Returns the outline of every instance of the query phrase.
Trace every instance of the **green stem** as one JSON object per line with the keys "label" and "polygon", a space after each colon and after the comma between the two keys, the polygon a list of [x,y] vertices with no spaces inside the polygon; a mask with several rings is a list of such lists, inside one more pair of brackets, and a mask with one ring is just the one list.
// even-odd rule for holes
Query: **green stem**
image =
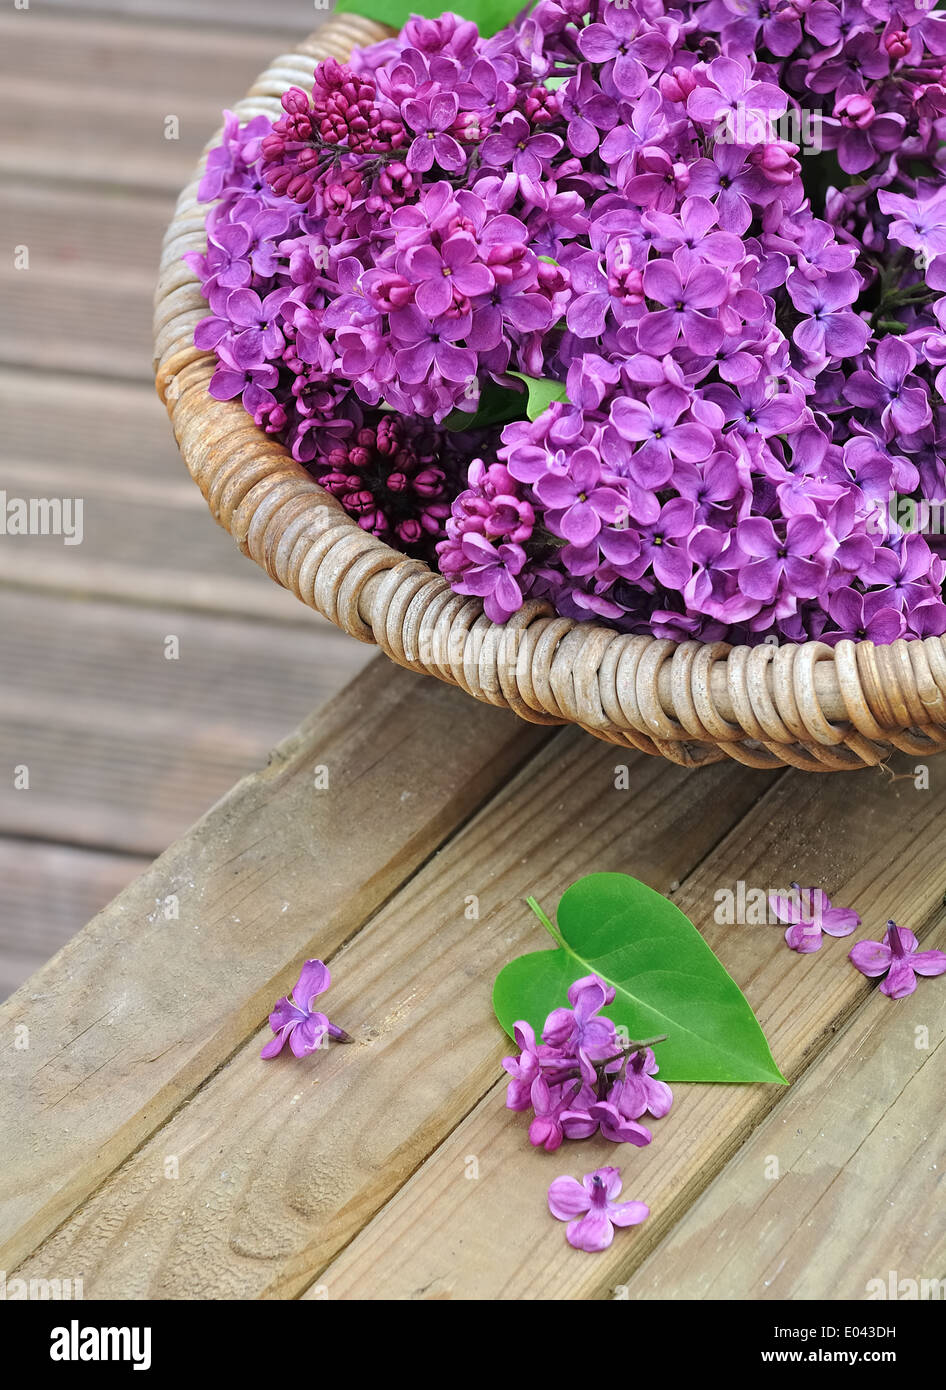
{"label": "green stem", "polygon": [[543,926],[562,949],[567,949],[567,944],[561,934],[545,913],[535,898],[530,897],[525,900]]}

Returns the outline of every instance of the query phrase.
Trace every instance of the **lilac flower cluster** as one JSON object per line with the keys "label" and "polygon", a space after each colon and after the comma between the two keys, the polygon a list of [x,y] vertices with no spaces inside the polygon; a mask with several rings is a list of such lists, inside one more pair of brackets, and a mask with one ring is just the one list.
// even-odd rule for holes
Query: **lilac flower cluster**
{"label": "lilac flower cluster", "polygon": [[[456,15],[411,20],[398,37],[317,69],[311,95],[292,88],[275,125],[258,116],[241,130],[231,116],[199,192],[210,201],[207,254],[192,257],[211,307],[194,340],[218,357],[211,393],[241,400],[258,425],[278,435],[368,530],[435,562],[458,593],[482,596],[488,617],[503,622],[529,598],[545,598],[563,615],[677,640],[892,639],[946,633],[945,565],[931,539],[903,525],[902,499],[946,500],[946,20],[917,0],[634,0],[540,0],[517,25],[488,40]],[[531,421],[515,374],[562,384],[565,393]]]}
{"label": "lilac flower cluster", "polygon": [[651,1047],[644,1042],[624,1045],[611,1020],[599,1016],[599,1010],[614,1001],[615,990],[594,974],[577,980],[567,991],[571,1008],[561,1007],[549,1014],[539,1043],[529,1023],[520,1020],[513,1031],[520,1055],[504,1059],[503,1066],[511,1078],[507,1088],[507,1109],[534,1111],[528,1134],[532,1144],[553,1153],[566,1137],[581,1140],[599,1132],[607,1139],[640,1147],[651,1143],[652,1132],[638,1121],[648,1112],[657,1119],[669,1113],[673,1094],[666,1084],[654,1078],[658,1070]]}

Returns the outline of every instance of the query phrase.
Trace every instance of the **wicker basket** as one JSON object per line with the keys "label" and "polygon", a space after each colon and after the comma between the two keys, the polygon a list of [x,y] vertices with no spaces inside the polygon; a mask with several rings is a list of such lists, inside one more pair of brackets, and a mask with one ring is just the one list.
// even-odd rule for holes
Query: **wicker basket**
{"label": "wicker basket", "polygon": [[[946,747],[946,640],[896,641],[888,647],[844,640],[833,649],[820,642],[742,647],[626,636],[598,624],[557,617],[545,603],[529,602],[503,627],[484,617],[481,602],[454,594],[444,578],[362,530],[285,449],[255,427],[239,402],[218,402],[207,394],[215,359],[193,347],[193,327],[208,311],[197,279],[181,259],[184,251],[204,248],[204,208],[196,199],[198,174],[181,196],[166,237],[155,301],[155,369],[157,389],[168,409],[182,455],[216,519],[272,578],[349,633],[381,647],[394,662],[461,687],[480,700],[512,709],[525,720],[546,724],[577,723],[598,738],[694,767],[728,757],[761,769],[789,764],[813,772],[877,765],[894,747],[922,757]],[[314,62],[329,56],[345,59],[353,47],[376,42],[393,31],[355,16],[334,16],[293,52],[277,59],[235,109],[244,121],[257,114],[279,115],[279,97],[291,85],[309,86]]]}

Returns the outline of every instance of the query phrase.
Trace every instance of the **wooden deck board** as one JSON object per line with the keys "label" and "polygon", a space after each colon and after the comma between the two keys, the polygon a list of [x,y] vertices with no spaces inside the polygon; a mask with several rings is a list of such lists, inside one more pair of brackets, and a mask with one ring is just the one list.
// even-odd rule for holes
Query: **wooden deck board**
{"label": "wooden deck board", "polygon": [[[316,1298],[383,1298],[565,1299],[613,1297],[724,1165],[772,1109],[776,1118],[791,1093],[774,1086],[676,1086],[674,1107],[665,1119],[653,1122],[654,1143],[640,1150],[597,1139],[565,1145],[552,1156],[529,1148],[524,1117],[504,1110],[504,1084],[499,1082],[333,1264],[310,1266]],[[874,988],[847,962],[844,942],[830,942],[818,953],[802,957],[789,952],[777,927],[721,926],[714,923],[715,892],[742,879],[750,885],[775,888],[793,880],[828,885],[837,903],[855,903],[870,921],[895,911],[903,922],[928,932],[941,910],[942,885],[915,873],[916,855],[931,855],[939,841],[946,786],[933,793],[909,793],[920,802],[908,823],[899,786],[872,776],[859,780],[856,798],[846,777],[813,778],[793,771],[780,780],[674,894],[748,996],[786,1076],[800,1078],[852,1014],[864,1007]],[[609,1162],[622,1167],[626,1197],[647,1202],[653,1213],[643,1225],[617,1236],[611,1249],[593,1258],[571,1249],[546,1207],[548,1183],[561,1174],[581,1175]],[[479,1178],[465,1179],[467,1156],[477,1159]],[[637,872],[631,856],[624,867]]]}
{"label": "wooden deck board", "polygon": [[[268,1064],[257,1056],[264,1034],[255,1035],[201,1091],[40,1250],[27,1268],[83,1268],[87,1295],[191,1298],[292,1296],[362,1226],[492,1085],[505,1046],[489,1004],[493,976],[506,959],[536,942],[537,930],[522,898],[534,889],[549,903],[590,863],[599,868],[631,867],[664,891],[689,871],[768,786],[772,778],[729,764],[697,778],[638,754],[629,759],[629,790],[614,787],[615,751],[574,730],[560,734],[334,958],[330,1012],[359,1040],[298,1066],[287,1057]],[[479,920],[467,921],[464,910],[470,893],[478,894]],[[165,1178],[165,1159],[180,1155],[179,1177]]]}
{"label": "wooden deck board", "polygon": [[[30,1029],[30,1048],[1,1053],[0,1128],[8,1150],[0,1176],[0,1268],[10,1269],[151,1133],[262,1023],[275,997],[290,987],[305,956],[332,954],[420,864],[549,734],[494,708],[472,704],[462,693],[378,661],[274,753],[268,767],[244,781],[0,1009],[0,1028],[10,1038],[19,1023]],[[428,743],[442,750],[435,760],[422,756]],[[50,1124],[56,1129],[56,1145],[47,1143]]]}
{"label": "wooden deck board", "polygon": [[[199,615],[0,589],[4,679],[0,688],[0,766],[29,768],[29,789],[16,789],[11,772],[0,784],[0,832],[154,856],[176,838],[240,777],[254,769],[312,708],[332,696],[370,659],[370,650],[317,620],[310,631],[288,625],[270,629],[232,617]],[[88,918],[77,918],[74,931]]]}
{"label": "wooden deck board", "polygon": [[148,859],[79,849],[75,847],[0,837],[0,999],[4,999],[48,959],[91,918],[147,867]]}
{"label": "wooden deck board", "polygon": [[[946,1054],[946,990],[922,979],[915,994],[896,1003],[876,992],[844,1032],[750,1140],[628,1284],[628,1298],[792,1299],[862,1299],[880,1296],[869,1281],[881,1279],[889,1299],[892,1269],[894,1296],[910,1293],[898,1280],[946,1280],[946,1113],[943,1106],[943,1067]],[[923,947],[946,949],[946,925],[942,917]]]}

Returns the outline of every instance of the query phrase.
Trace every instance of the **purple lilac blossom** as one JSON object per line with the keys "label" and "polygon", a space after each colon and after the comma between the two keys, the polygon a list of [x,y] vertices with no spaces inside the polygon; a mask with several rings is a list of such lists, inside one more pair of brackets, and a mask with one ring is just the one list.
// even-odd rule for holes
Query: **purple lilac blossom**
{"label": "purple lilac blossom", "polygon": [[515,1023],[514,1035],[520,1056],[505,1058],[502,1065],[511,1078],[507,1087],[507,1109],[534,1111],[528,1134],[532,1144],[553,1152],[567,1139],[585,1139],[599,1132],[609,1141],[643,1147],[652,1141],[652,1133],[639,1121],[646,1112],[658,1119],[667,1114],[673,1101],[670,1087],[654,1078],[658,1069],[651,1046],[624,1043],[613,1022],[599,1012],[614,1000],[616,991],[598,976],[590,975],[575,981],[568,990],[569,1007],[556,1008],[548,1016],[538,1043],[533,1029],[525,1020]]}
{"label": "purple lilac blossom", "polygon": [[946,973],[946,953],[938,950],[918,951],[918,940],[914,933],[888,920],[883,942],[865,940],[857,943],[849,953],[849,958],[860,972],[871,978],[884,976],[879,990],[890,998],[898,999],[914,993],[916,986],[916,975],[937,976]]}
{"label": "purple lilac blossom", "polygon": [[[529,599],[545,600],[564,616],[677,640],[892,640],[946,633],[945,562],[924,535],[905,526],[903,501],[946,503],[946,19],[920,0],[602,2],[541,0],[518,25],[487,39],[456,15],[410,20],[399,36],[316,68],[311,91],[289,90],[279,120],[227,118],[199,189],[208,209],[206,252],[187,255],[210,305],[194,343],[217,359],[209,391],[220,400],[239,399],[259,427],[277,436],[365,529],[438,567],[457,593],[480,597],[491,620],[505,622]],[[562,383],[568,392],[530,423],[515,372]],[[551,1088],[543,1122],[553,1140],[568,1105]],[[508,404],[505,427],[487,412],[498,396]],[[822,146],[836,156],[834,183],[825,178]]]}
{"label": "purple lilac blossom", "polygon": [[330,971],[321,960],[313,959],[305,962],[299,977],[290,995],[279,999],[269,1017],[269,1023],[275,1036],[261,1049],[261,1058],[268,1059],[280,1054],[287,1041],[293,1054],[300,1058],[317,1051],[326,1035],[344,1043],[354,1041],[345,1031],[330,1022],[325,1014],[312,1009],[315,998],[329,989],[331,981]]}
{"label": "purple lilac blossom", "polygon": [[548,1190],[548,1204],[553,1217],[569,1223],[566,1229],[566,1238],[573,1247],[590,1253],[601,1252],[612,1244],[615,1226],[624,1227],[641,1223],[651,1214],[646,1204],[635,1201],[618,1201],[622,1186],[620,1169],[609,1165],[584,1176],[580,1182],[571,1176],[562,1176],[554,1180]]}

